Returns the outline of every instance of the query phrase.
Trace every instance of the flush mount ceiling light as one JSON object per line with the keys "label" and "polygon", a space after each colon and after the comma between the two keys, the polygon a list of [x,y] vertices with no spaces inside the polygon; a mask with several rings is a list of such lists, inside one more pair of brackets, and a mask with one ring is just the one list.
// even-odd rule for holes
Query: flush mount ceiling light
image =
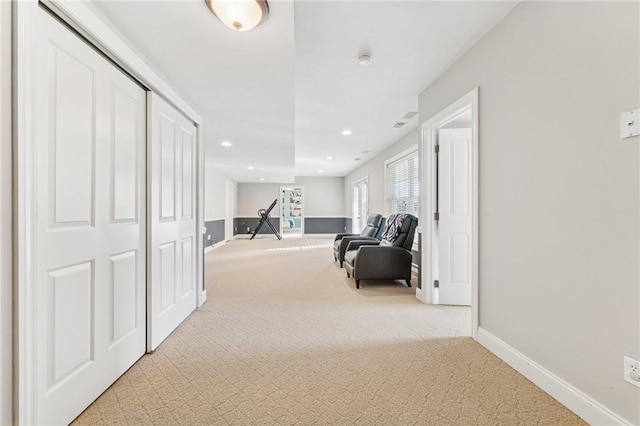
{"label": "flush mount ceiling light", "polygon": [[371,54],[369,53],[362,53],[358,58],[358,63],[361,65],[365,66],[370,64],[371,60]]}
{"label": "flush mount ceiling light", "polygon": [[352,133],[353,132],[349,129],[345,129],[342,131],[342,135],[347,136],[351,135]]}
{"label": "flush mount ceiling light", "polygon": [[269,12],[269,7],[266,0],[204,0],[215,16],[219,18],[226,26],[237,31],[248,31],[254,28],[266,20]]}
{"label": "flush mount ceiling light", "polygon": [[225,147],[228,147],[232,146],[232,143],[228,141],[224,141],[220,143],[222,144],[221,145]]}

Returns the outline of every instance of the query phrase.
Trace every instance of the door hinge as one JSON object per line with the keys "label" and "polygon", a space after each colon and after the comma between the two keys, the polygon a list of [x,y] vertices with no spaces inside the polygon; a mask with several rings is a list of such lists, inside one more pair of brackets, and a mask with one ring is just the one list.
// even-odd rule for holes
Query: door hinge
{"label": "door hinge", "polygon": [[434,146],[434,153],[439,153],[439,144],[435,145]]}
{"label": "door hinge", "polygon": [[434,280],[434,288],[439,288],[439,280]]}
{"label": "door hinge", "polygon": [[434,219],[435,221],[439,221],[439,212],[435,212],[434,215]]}

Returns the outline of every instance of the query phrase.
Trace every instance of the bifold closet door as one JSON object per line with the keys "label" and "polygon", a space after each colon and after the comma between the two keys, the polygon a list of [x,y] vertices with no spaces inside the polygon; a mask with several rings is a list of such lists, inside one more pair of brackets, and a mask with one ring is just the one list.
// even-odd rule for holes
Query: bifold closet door
{"label": "bifold closet door", "polygon": [[146,157],[146,92],[86,43],[43,9],[38,9],[38,25],[36,161],[35,169],[37,209],[37,276],[33,283],[36,300],[34,337],[31,341],[34,355],[35,411],[35,424],[68,424],[145,353],[146,337],[145,311],[146,219],[145,201]]}
{"label": "bifold closet door", "polygon": [[148,349],[153,350],[196,308],[197,256],[202,256],[197,250],[197,240],[200,236],[196,220],[197,169],[196,165],[197,137],[195,124],[155,93],[149,93],[149,126],[151,137],[148,146],[148,179],[151,184],[148,203],[150,212],[149,259],[149,336]]}

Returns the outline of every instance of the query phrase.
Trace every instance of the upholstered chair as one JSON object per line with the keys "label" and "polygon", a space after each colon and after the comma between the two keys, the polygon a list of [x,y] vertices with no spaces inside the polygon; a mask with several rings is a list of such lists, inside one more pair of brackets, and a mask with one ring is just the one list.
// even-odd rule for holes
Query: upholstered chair
{"label": "upholstered chair", "polygon": [[368,216],[366,225],[363,229],[360,234],[350,233],[341,233],[336,235],[333,248],[334,260],[339,261],[341,267],[343,266],[344,256],[347,247],[350,242],[357,239],[370,239],[374,241],[379,241],[385,224],[385,218],[379,214],[372,214]]}
{"label": "upholstered chair", "polygon": [[409,287],[411,287],[411,272],[412,258],[411,249],[418,220],[415,216],[408,214],[395,214],[390,216],[383,231],[381,241],[363,240],[354,240],[348,244],[344,258],[344,262],[348,277],[353,277],[356,282],[356,287],[360,288],[360,280],[385,280],[404,279]]}

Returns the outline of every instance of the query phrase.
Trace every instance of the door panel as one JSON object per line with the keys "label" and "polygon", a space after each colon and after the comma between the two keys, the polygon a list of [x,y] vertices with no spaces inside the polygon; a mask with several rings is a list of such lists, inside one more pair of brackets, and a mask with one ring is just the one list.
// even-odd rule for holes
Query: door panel
{"label": "door panel", "polygon": [[150,94],[150,106],[149,117],[151,132],[151,138],[148,145],[149,171],[151,190],[149,202],[151,220],[149,277],[150,301],[149,322],[151,330],[148,349],[153,350],[196,308],[196,248],[197,224],[194,216],[197,184],[196,177],[196,129],[194,124],[172,106],[155,94]]}
{"label": "door panel", "polygon": [[38,12],[37,122],[35,151],[38,204],[47,207],[37,212],[37,274],[34,285],[36,296],[34,352],[37,368],[35,390],[35,424],[68,424],[141,356],[145,349],[145,187],[146,92],[44,10]]}
{"label": "door panel", "polygon": [[438,224],[439,249],[437,273],[439,274],[439,303],[453,305],[471,305],[471,273],[470,269],[471,249],[470,241],[472,228],[471,223],[471,129],[440,129],[438,137],[439,149],[438,184],[439,210],[440,218]]}

